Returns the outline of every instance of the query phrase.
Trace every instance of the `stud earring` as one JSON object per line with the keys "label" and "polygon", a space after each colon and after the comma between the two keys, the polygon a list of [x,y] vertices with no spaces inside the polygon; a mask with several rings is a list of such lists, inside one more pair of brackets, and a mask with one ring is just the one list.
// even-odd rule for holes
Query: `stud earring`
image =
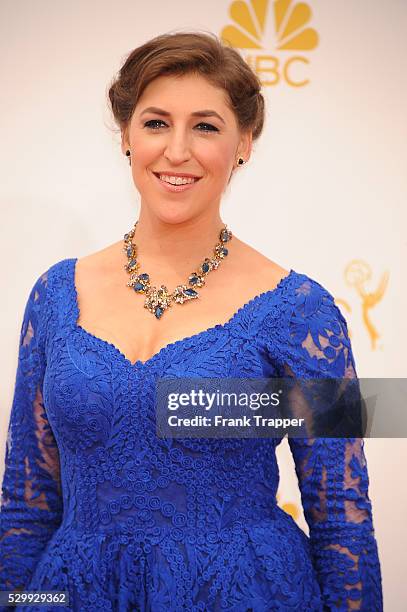
{"label": "stud earring", "polygon": [[237,164],[240,165],[245,164],[243,163],[247,163],[240,157],[239,156]]}
{"label": "stud earring", "polygon": [[130,150],[126,150],[126,156],[128,156],[129,160],[129,165],[131,166]]}

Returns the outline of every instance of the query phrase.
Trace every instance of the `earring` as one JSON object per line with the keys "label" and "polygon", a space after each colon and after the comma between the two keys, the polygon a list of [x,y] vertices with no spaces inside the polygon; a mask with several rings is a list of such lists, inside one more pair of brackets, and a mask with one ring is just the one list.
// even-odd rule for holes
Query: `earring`
{"label": "earring", "polygon": [[126,150],[126,156],[130,157],[129,158],[129,165],[131,166],[130,150]]}
{"label": "earring", "polygon": [[240,157],[239,156],[237,164],[240,165],[245,164],[243,163],[247,163]]}

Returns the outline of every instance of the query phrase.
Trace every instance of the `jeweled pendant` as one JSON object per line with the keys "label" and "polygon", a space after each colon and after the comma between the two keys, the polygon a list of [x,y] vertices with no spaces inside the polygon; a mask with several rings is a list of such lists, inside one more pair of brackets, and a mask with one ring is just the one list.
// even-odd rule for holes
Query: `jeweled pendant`
{"label": "jeweled pendant", "polygon": [[171,297],[166,287],[162,285],[158,289],[155,287],[150,287],[148,291],[144,306],[146,308],[159,319],[162,315],[171,305]]}

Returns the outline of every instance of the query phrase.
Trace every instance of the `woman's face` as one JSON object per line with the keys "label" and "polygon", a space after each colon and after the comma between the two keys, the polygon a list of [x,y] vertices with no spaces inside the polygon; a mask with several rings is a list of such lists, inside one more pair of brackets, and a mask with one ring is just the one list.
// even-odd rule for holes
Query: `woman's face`
{"label": "woman's face", "polygon": [[[134,183],[141,196],[141,207],[145,206],[163,220],[179,222],[203,213],[218,214],[221,197],[228,183],[229,178],[239,156],[247,161],[251,151],[251,133],[240,134],[234,113],[227,106],[224,91],[213,86],[200,75],[187,74],[179,77],[171,75],[158,77],[148,85],[135,107],[129,126],[122,134],[122,151],[131,150],[131,167]],[[182,191],[172,191],[154,173],[170,175],[174,173],[187,173],[201,178],[189,188]],[[199,111],[212,111],[206,116],[193,115]]]}

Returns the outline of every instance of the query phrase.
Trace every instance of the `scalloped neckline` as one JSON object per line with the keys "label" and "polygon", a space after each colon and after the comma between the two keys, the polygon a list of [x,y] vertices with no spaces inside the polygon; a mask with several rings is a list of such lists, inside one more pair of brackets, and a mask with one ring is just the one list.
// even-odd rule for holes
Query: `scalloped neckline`
{"label": "scalloped neckline", "polygon": [[246,309],[253,304],[263,299],[276,293],[296,274],[295,270],[291,268],[288,274],[281,278],[274,288],[259,293],[252,297],[235,311],[226,322],[216,324],[192,335],[184,337],[168,343],[162,347],[149,358],[144,361],[138,359],[133,362],[113,343],[98,336],[89,331],[77,323],[80,316],[78,293],[76,287],[75,279],[76,265],[78,257],[68,260],[72,264],[71,269],[71,273],[69,286],[72,292],[71,296],[73,304],[73,327],[88,338],[104,347],[110,348],[117,355],[131,368],[142,367],[146,367],[162,356],[166,351],[170,350],[179,345],[188,341],[195,341],[218,330],[224,330],[231,326]]}

